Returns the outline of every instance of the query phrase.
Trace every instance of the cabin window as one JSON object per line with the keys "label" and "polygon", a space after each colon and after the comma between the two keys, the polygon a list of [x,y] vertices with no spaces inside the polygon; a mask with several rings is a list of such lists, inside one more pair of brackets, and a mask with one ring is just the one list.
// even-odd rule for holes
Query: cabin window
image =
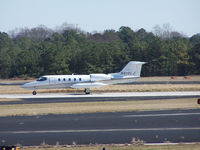
{"label": "cabin window", "polygon": [[79,78],[79,82],[80,81],[83,79]]}
{"label": "cabin window", "polygon": [[71,81],[71,78],[69,78],[68,81]]}
{"label": "cabin window", "polygon": [[59,79],[58,77],[58,81],[61,81],[60,77]]}
{"label": "cabin window", "polygon": [[65,77],[63,80],[64,81],[66,81]]}
{"label": "cabin window", "polygon": [[38,81],[44,81],[48,79],[45,77],[41,77],[36,80]]}
{"label": "cabin window", "polygon": [[74,78],[74,81],[76,81],[76,78]]}

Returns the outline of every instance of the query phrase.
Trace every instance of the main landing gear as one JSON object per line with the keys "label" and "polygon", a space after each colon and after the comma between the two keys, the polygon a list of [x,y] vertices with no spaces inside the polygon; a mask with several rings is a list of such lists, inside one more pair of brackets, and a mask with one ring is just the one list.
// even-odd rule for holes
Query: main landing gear
{"label": "main landing gear", "polygon": [[90,94],[90,89],[89,88],[85,88],[84,92],[86,93],[84,94]]}
{"label": "main landing gear", "polygon": [[37,93],[35,90],[31,93],[34,95],[38,94]]}

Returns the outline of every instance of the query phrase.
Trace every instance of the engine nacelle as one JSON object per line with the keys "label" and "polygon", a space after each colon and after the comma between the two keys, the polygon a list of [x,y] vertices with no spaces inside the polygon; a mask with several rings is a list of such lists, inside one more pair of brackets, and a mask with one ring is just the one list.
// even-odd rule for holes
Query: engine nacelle
{"label": "engine nacelle", "polygon": [[111,76],[106,74],[90,74],[90,80],[93,81],[97,81],[106,80],[110,80],[111,78]]}
{"label": "engine nacelle", "polygon": [[107,84],[95,82],[91,83],[80,83],[74,84],[70,87],[73,88],[79,89],[84,88],[97,88],[107,85]]}

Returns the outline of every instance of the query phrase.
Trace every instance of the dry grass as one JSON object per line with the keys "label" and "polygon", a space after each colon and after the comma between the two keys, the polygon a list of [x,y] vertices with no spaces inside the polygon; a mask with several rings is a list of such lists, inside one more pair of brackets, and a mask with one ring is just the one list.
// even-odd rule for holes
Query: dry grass
{"label": "dry grass", "polygon": [[30,93],[30,90],[28,90],[24,89],[19,86],[14,85],[10,86],[5,85],[1,86],[0,87],[0,94],[17,94],[26,93]]}
{"label": "dry grass", "polygon": [[177,145],[164,145],[160,146],[152,145],[154,146],[141,145],[137,146],[133,145],[126,146],[124,145],[120,146],[110,145],[102,145],[88,146],[84,146],[66,147],[61,147],[43,148],[23,148],[20,150],[102,150],[104,146],[106,149],[107,150],[199,150],[200,144],[179,144]]}
{"label": "dry grass", "polygon": [[21,101],[21,99],[8,98],[0,98],[0,102],[4,102],[15,101]]}
{"label": "dry grass", "polygon": [[57,114],[66,114],[85,113],[106,112],[113,112],[130,111],[134,111],[153,110],[157,110],[178,109],[183,109],[200,108],[200,105],[197,104],[197,100],[195,99],[181,99],[177,100],[175,99],[173,100],[152,100],[144,101],[118,101],[104,102],[100,102],[68,103],[55,103],[35,104],[31,104],[9,105],[0,105],[0,116],[7,116],[36,115]]}
{"label": "dry grass", "polygon": [[[32,91],[27,89],[24,89],[17,85],[13,85],[11,86],[3,85],[5,86],[0,86],[0,94],[25,94],[32,93]],[[83,90],[67,89],[40,89],[36,91],[39,93],[63,93],[72,92],[79,91],[83,92]]]}
{"label": "dry grass", "polygon": [[152,84],[136,85],[132,84],[134,85],[111,85],[103,87],[99,89],[102,92],[107,92],[105,91],[112,92],[114,91],[119,92],[140,92],[157,91],[199,91],[200,89],[200,84],[192,85],[194,84]]}

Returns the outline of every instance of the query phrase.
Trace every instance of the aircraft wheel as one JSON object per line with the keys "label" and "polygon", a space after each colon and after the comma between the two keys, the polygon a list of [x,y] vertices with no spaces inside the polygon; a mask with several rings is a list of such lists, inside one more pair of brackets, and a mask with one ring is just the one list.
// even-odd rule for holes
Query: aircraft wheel
{"label": "aircraft wheel", "polygon": [[85,94],[90,94],[90,89],[88,88],[85,89]]}
{"label": "aircraft wheel", "polygon": [[32,94],[35,95],[38,93],[35,91],[33,91]]}

